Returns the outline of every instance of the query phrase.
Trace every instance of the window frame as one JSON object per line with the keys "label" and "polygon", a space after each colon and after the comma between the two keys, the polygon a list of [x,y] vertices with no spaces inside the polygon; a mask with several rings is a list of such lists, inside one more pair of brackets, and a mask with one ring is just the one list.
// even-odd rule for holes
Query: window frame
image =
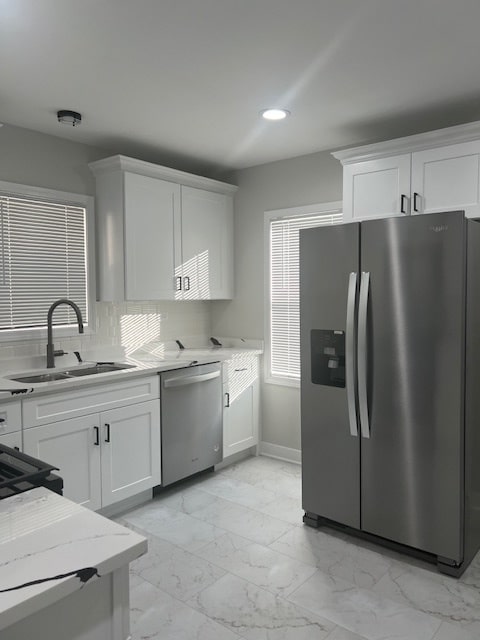
{"label": "window frame", "polygon": [[268,210],[264,212],[264,329],[264,383],[300,388],[300,380],[283,376],[273,375],[271,371],[271,289],[270,285],[271,279],[271,250],[270,238],[271,222],[276,220],[299,217],[318,214],[334,214],[343,213],[343,204],[341,200],[331,202],[300,206],[282,209]]}
{"label": "window frame", "polygon": [[[96,294],[96,279],[94,197],[84,194],[80,194],[4,181],[0,181],[0,193],[32,199],[48,200],[54,203],[67,204],[85,208],[86,216],[86,237],[88,318],[85,320],[89,323],[85,328],[85,334],[92,334],[95,330],[96,314],[95,310]],[[17,342],[21,340],[42,340],[47,338],[47,309],[45,315],[45,326],[33,328],[0,330],[0,343],[11,342]],[[65,326],[55,326],[55,336],[61,338],[78,336],[77,324]]]}

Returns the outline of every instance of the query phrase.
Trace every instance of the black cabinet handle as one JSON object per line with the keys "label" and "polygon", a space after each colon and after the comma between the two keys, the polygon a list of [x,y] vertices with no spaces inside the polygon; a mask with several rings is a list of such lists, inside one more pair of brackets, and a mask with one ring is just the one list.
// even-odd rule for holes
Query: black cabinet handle
{"label": "black cabinet handle", "polygon": [[100,443],[99,438],[99,427],[97,426],[92,427],[94,428],[95,434],[95,438],[94,445],[99,446]]}
{"label": "black cabinet handle", "polygon": [[242,368],[237,368],[233,371],[237,372],[241,372],[246,371],[249,369],[246,367]]}
{"label": "black cabinet handle", "polygon": [[414,212],[418,212],[419,210],[417,206],[417,198],[421,197],[420,196],[419,194],[415,192],[413,195],[413,210]]}
{"label": "black cabinet handle", "polygon": [[225,395],[225,402],[226,402],[224,406],[226,408],[230,407],[230,395],[227,391],[224,395]]}
{"label": "black cabinet handle", "polygon": [[401,209],[400,207],[401,213],[406,213],[405,206],[405,200],[408,198],[404,195],[406,194],[401,194]]}
{"label": "black cabinet handle", "polygon": [[175,279],[176,283],[176,291],[181,291],[182,289],[182,278],[179,276],[178,275]]}
{"label": "black cabinet handle", "polygon": [[106,434],[105,441],[106,443],[110,443],[110,425],[109,423],[105,423],[106,430]]}
{"label": "black cabinet handle", "polygon": [[185,290],[188,291],[190,290],[190,277],[186,276],[184,278]]}

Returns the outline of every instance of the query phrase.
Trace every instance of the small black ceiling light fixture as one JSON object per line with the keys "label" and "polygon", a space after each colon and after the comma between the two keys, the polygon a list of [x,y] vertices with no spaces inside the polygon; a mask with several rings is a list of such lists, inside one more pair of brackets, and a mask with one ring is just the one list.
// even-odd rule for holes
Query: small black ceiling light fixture
{"label": "small black ceiling light fixture", "polygon": [[75,126],[81,123],[82,117],[80,113],[74,111],[68,110],[59,110],[57,113],[58,122],[76,127]]}

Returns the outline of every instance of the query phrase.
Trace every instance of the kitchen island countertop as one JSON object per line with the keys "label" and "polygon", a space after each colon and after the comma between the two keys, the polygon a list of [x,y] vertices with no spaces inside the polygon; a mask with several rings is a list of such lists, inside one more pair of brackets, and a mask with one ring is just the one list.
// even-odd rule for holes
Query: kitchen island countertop
{"label": "kitchen island countertop", "polygon": [[128,563],[145,553],[147,549],[147,542],[144,537],[108,519],[42,487],[0,500],[0,630],[7,628],[16,639],[15,626],[49,606],[51,611],[55,604],[66,597],[75,598],[75,594],[81,590],[94,591],[89,585],[103,579],[107,580],[114,572],[124,571],[123,577],[127,583],[127,600],[128,596]]}

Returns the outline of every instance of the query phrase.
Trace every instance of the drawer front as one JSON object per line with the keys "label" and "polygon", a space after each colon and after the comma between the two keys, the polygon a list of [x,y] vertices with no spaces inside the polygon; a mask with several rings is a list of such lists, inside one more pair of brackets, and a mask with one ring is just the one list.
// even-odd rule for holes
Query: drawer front
{"label": "drawer front", "polygon": [[0,436],[17,431],[21,430],[22,425],[21,412],[21,401],[14,401],[0,404]]}
{"label": "drawer front", "polygon": [[107,409],[125,406],[141,402],[158,399],[160,397],[159,376],[154,376],[130,378],[124,381],[113,384],[99,385],[82,389],[78,391],[47,395],[29,399],[24,401],[23,410],[24,429],[93,413]]}
{"label": "drawer front", "polygon": [[247,388],[255,382],[259,375],[258,357],[249,355],[235,357],[223,363],[223,381],[228,384],[228,404],[232,404]]}

